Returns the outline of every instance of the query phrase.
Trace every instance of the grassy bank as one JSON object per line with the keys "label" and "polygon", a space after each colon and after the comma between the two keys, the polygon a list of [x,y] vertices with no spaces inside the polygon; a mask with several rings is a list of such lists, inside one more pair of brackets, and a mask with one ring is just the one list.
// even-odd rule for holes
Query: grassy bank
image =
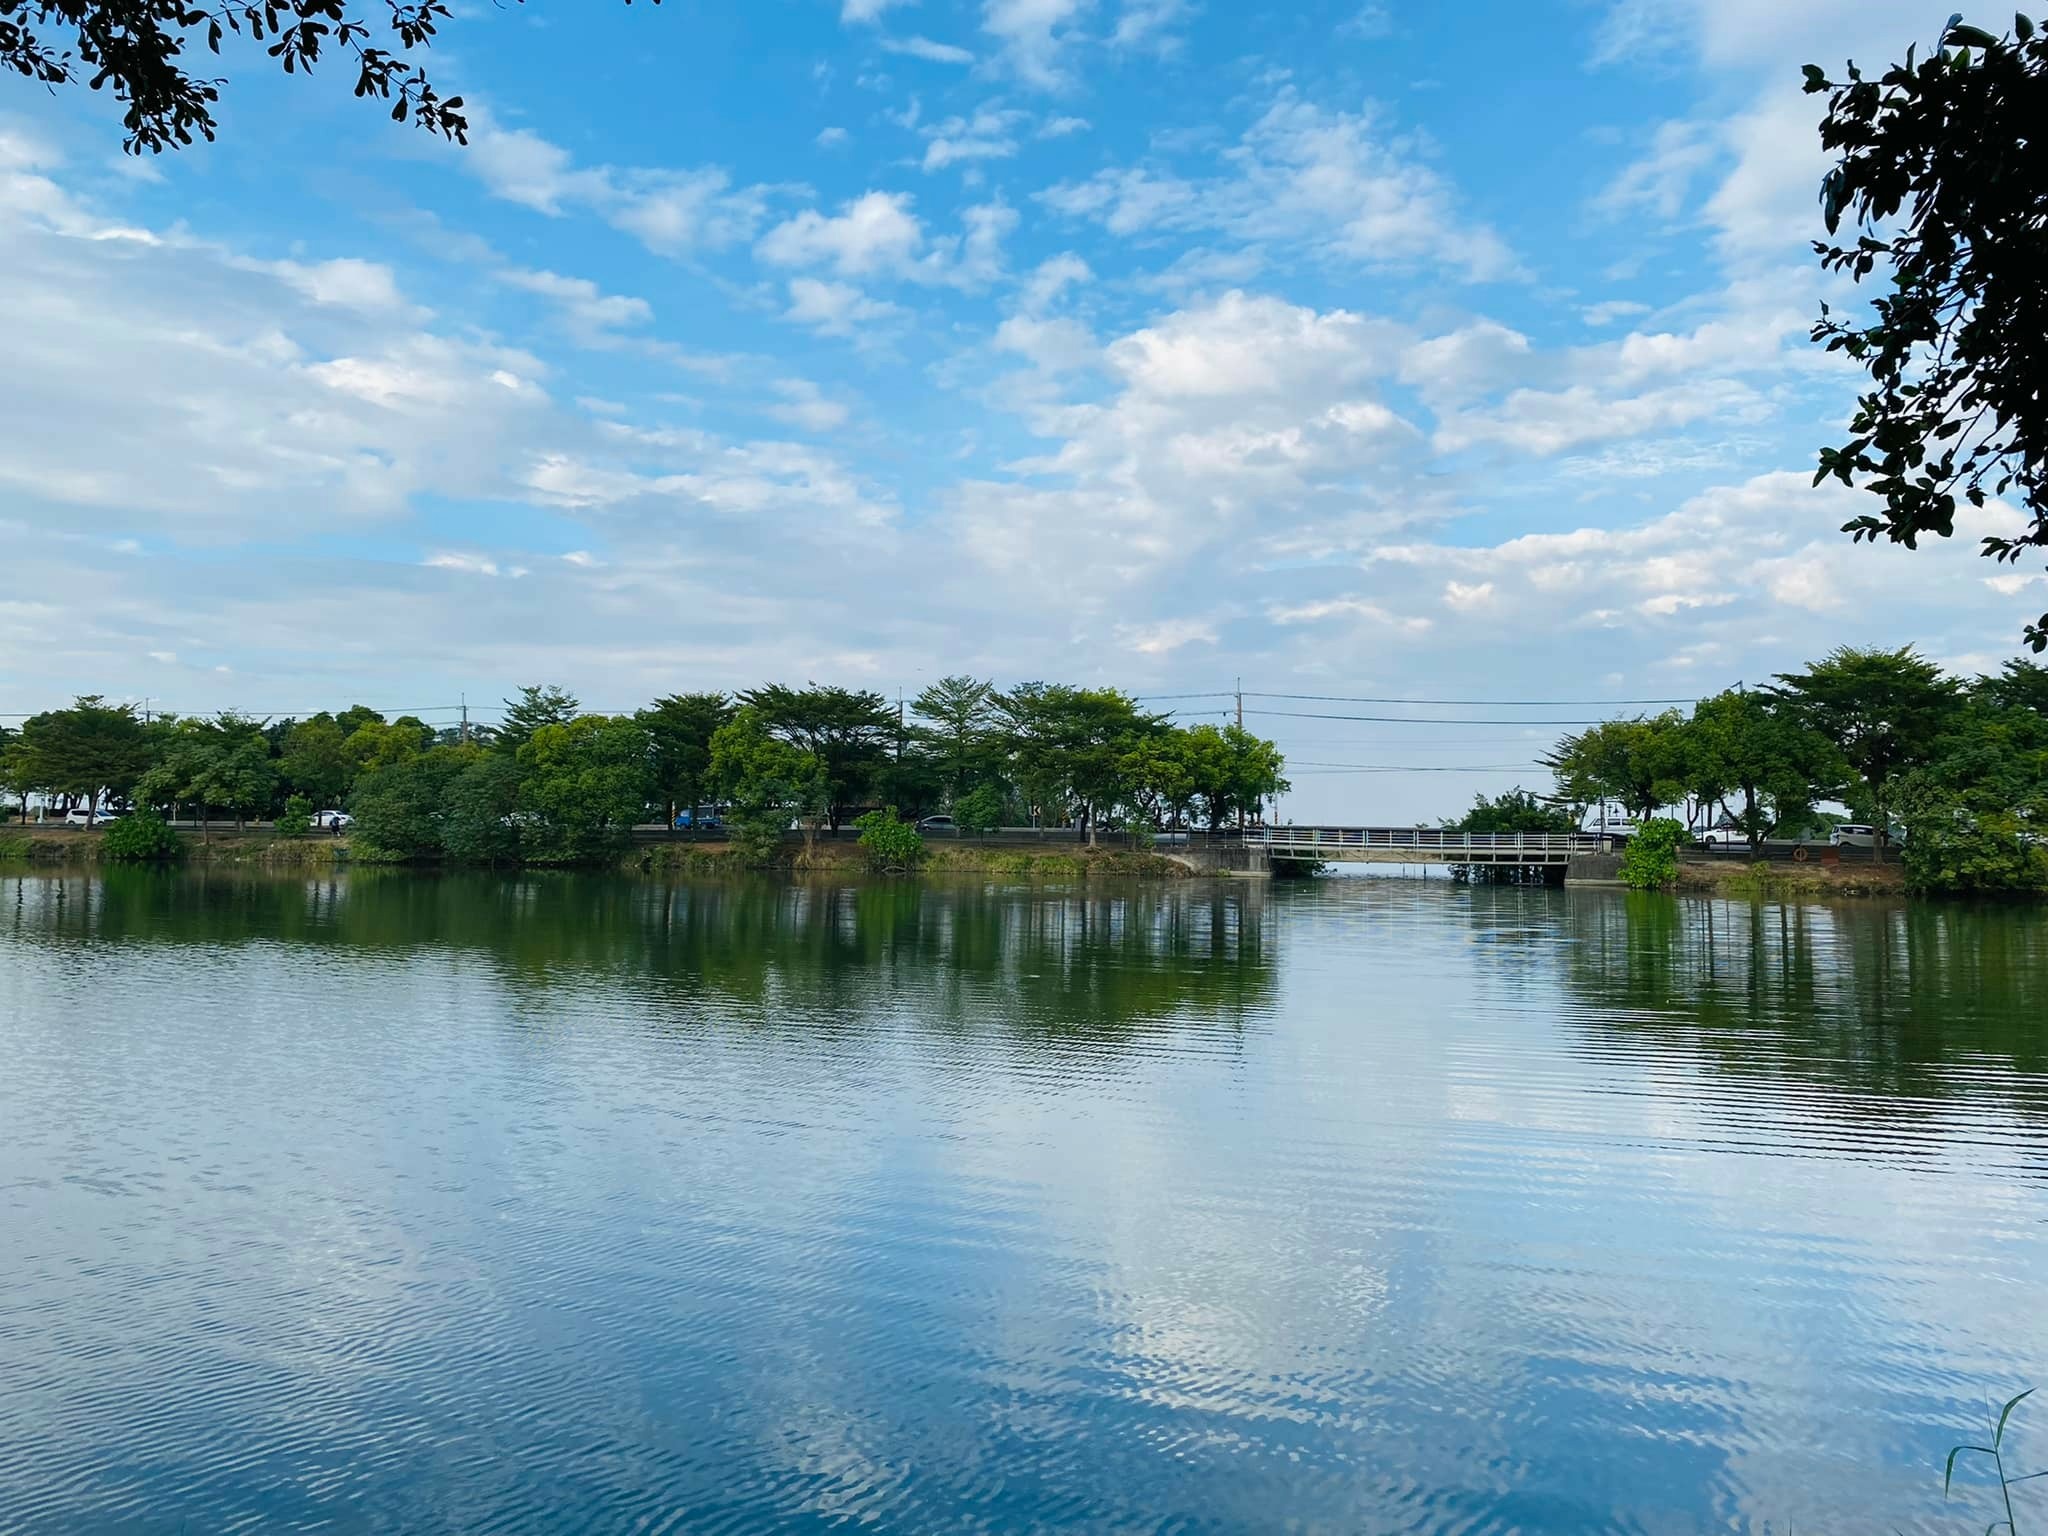
{"label": "grassy bank", "polygon": [[[202,838],[198,833],[179,832],[182,860],[217,867],[270,867],[277,868],[330,867],[347,861],[348,840],[315,835],[292,837],[263,832]],[[104,834],[80,828],[31,827],[0,831],[0,861],[44,865],[96,865],[104,861]]]}
{"label": "grassy bank", "polygon": [[[985,847],[948,843],[927,846],[919,873],[968,874],[1000,878],[1065,880],[1103,878],[1166,880],[1193,878],[1192,870],[1160,855],[1110,849]],[[676,875],[730,875],[743,869],[725,844],[665,843],[635,847],[624,856],[623,867],[634,872]],[[793,843],[784,848],[772,868],[793,873],[862,873],[868,868],[866,850],[851,842],[821,842],[811,849]]]}
{"label": "grassy bank", "polygon": [[1796,864],[1765,862],[1743,863],[1730,860],[1711,862],[1682,861],[1678,866],[1674,889],[1683,892],[1755,898],[1815,898],[1865,896],[1903,896],[1907,894],[1903,868],[1896,864]]}

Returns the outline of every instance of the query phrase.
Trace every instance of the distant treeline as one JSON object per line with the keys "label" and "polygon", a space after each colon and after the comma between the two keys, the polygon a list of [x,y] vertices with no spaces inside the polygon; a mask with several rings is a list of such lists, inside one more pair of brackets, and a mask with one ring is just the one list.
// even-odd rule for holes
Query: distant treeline
{"label": "distant treeline", "polygon": [[1592,804],[1616,802],[1641,822],[1672,808],[1693,832],[1731,824],[1754,845],[1820,825],[1813,808],[1823,800],[1846,804],[1857,820],[1902,833],[1908,878],[1920,888],[1965,891],[2048,891],[2048,668],[2016,658],[1994,675],[1965,680],[1945,673],[1910,649],[1844,649],[1760,688],[1731,690],[1701,701],[1692,711],[1611,721],[1563,738],[1544,760],[1556,779],[1547,796],[1520,790],[1478,801],[1458,826],[1473,831],[1571,830]]}
{"label": "distant treeline", "polygon": [[1235,726],[1179,726],[1115,690],[1032,683],[1006,691],[968,677],[947,677],[899,707],[877,693],[816,684],[666,695],[631,715],[584,714],[576,697],[557,687],[532,685],[507,702],[499,726],[437,729],[410,715],[390,720],[363,706],[296,719],[140,717],[135,707],[90,696],[0,732],[0,786],[22,798],[38,793],[60,809],[128,805],[178,817],[275,819],[297,828],[322,810],[347,809],[358,848],[372,856],[476,862],[591,858],[617,846],[634,823],[716,805],[736,839],[765,852],[791,824],[837,828],[863,807],[892,806],[908,818],[944,811],[969,831],[1016,823],[1170,827],[1231,824],[1286,788],[1277,747]]}

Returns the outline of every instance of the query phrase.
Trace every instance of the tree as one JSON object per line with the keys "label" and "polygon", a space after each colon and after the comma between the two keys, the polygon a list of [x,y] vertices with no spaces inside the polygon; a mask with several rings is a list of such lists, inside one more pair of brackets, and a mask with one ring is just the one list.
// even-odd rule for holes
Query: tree
{"label": "tree", "polygon": [[206,807],[223,809],[233,814],[239,827],[269,804],[277,782],[277,773],[269,752],[269,743],[254,722],[232,713],[223,713],[188,762],[188,778],[184,788],[185,796]]}
{"label": "tree", "polygon": [[550,858],[585,860],[622,845],[648,805],[651,787],[643,730],[632,718],[583,714],[560,723],[538,726],[518,751],[518,809],[535,819],[527,840]]}
{"label": "tree", "polygon": [[742,703],[755,709],[762,728],[808,754],[817,762],[825,790],[827,820],[835,832],[869,788],[897,737],[898,721],[896,712],[879,693],[812,684],[800,690],[777,684],[741,692]]}
{"label": "tree", "polygon": [[1038,808],[1072,809],[1090,842],[1094,843],[1099,818],[1127,798],[1127,784],[1122,773],[1123,762],[1144,737],[1167,730],[1164,718],[1139,711],[1132,699],[1119,691],[1031,683],[1002,696],[998,704],[1010,735],[1012,756],[1021,782]]}
{"label": "tree", "polygon": [[349,809],[354,819],[351,841],[356,856],[375,861],[412,862],[438,859],[446,853],[444,830],[452,784],[478,754],[477,748],[438,749],[391,762],[359,777],[350,796]]}
{"label": "tree", "polygon": [[465,145],[468,123],[461,96],[442,97],[408,55],[430,45],[450,10],[441,0],[382,0],[389,13],[375,28],[342,0],[231,0],[209,7],[186,0],[0,0],[0,67],[48,87],[77,83],[84,65],[93,91],[108,87],[124,105],[125,147],[132,153],[190,146],[198,136],[212,142],[219,127],[213,114],[224,80],[190,73],[184,61],[201,48],[218,57],[227,42],[259,47],[289,75],[309,74],[334,52],[355,68],[354,96],[392,103],[389,115]]}
{"label": "tree", "polygon": [[758,863],[770,860],[779,847],[784,829],[793,818],[814,821],[825,813],[828,791],[819,758],[770,734],[760,709],[746,704],[713,736],[711,779],[729,805],[727,821],[732,840],[744,859]]}
{"label": "tree", "polygon": [[102,793],[127,794],[149,766],[149,743],[133,705],[108,706],[100,695],[79,696],[69,709],[41,713],[26,720],[13,751],[19,755],[18,769],[27,785],[70,798],[84,798],[89,814],[96,814]]}
{"label": "tree", "polygon": [[[1825,305],[1812,338],[1858,362],[1875,386],[1860,397],[1843,446],[1821,450],[1815,484],[1831,475],[1883,498],[1883,514],[1855,517],[1843,527],[1859,541],[1886,537],[1911,548],[1921,534],[1952,535],[1958,487],[1974,506],[2017,487],[2031,521],[2019,536],[1984,538],[1983,554],[2007,562],[2048,544],[2048,227],[2048,161],[2040,152],[2042,123],[2048,120],[2048,34],[2020,15],[2009,39],[1951,20],[1933,54],[1916,65],[1912,53],[1873,82],[1852,63],[1840,82],[1815,65],[1805,66],[1806,92],[1829,94],[1820,140],[1840,157],[1822,183],[1823,215],[1831,238],[1847,213],[1858,236],[1853,244],[1814,243],[1823,266],[1861,281],[1883,266],[1886,292],[1872,302],[1873,324],[1834,316]],[[2048,649],[2048,614],[2025,632],[2034,651]]]}
{"label": "tree", "polygon": [[1476,794],[1472,807],[1459,820],[1447,824],[1447,830],[1480,833],[1508,834],[1515,833],[1570,833],[1576,829],[1574,818],[1568,810],[1544,800],[1532,792],[1518,786],[1495,797]]}
{"label": "tree", "polygon": [[1685,786],[1703,805],[1724,804],[1730,795],[1740,796],[1740,808],[1731,814],[1754,851],[1781,822],[1800,816],[1816,799],[1839,792],[1847,776],[1847,765],[1827,738],[1803,722],[1785,699],[1764,693],[1730,690],[1698,704],[1686,729]]}
{"label": "tree", "polygon": [[344,739],[343,752],[349,766],[350,783],[358,775],[377,771],[420,756],[433,745],[433,730],[414,717],[402,716],[397,721],[385,722],[380,717],[359,725]]}
{"label": "tree", "polygon": [[2029,709],[2048,720],[2048,667],[2016,657],[2004,663],[1998,677],[1980,678],[1972,691],[1977,695],[2001,707]]}
{"label": "tree", "polygon": [[297,837],[302,835],[311,829],[313,815],[316,808],[305,795],[294,793],[287,798],[283,811],[275,820],[275,829],[280,835]]}
{"label": "tree", "polygon": [[1556,775],[1557,800],[1578,807],[1610,800],[1618,801],[1638,820],[1648,820],[1659,806],[1675,803],[1684,797],[1684,717],[1672,710],[1654,717],[1607,721],[1565,738],[1541,761]]}
{"label": "tree", "polygon": [[677,694],[662,697],[634,716],[647,734],[651,779],[666,808],[666,824],[673,828],[679,805],[693,810],[706,800],[710,769],[711,741],[717,730],[731,719],[736,707],[723,692]]}
{"label": "tree", "polygon": [[347,749],[348,736],[334,717],[324,712],[296,724],[285,734],[277,765],[284,780],[298,792],[316,802],[314,809],[338,806],[344,798],[356,767]]}
{"label": "tree", "polygon": [[442,791],[440,829],[442,848],[448,858],[467,864],[499,864],[514,861],[520,854],[521,830],[518,814],[520,775],[517,763],[475,745],[436,748],[436,752],[454,753],[462,765]]}
{"label": "tree", "polygon": [[518,698],[505,700],[505,715],[492,740],[493,748],[514,757],[537,729],[549,725],[565,724],[576,717],[581,706],[577,697],[556,685],[527,685],[521,689]]}
{"label": "tree", "polygon": [[930,755],[944,787],[948,807],[954,807],[963,794],[997,769],[1000,749],[997,697],[993,684],[962,675],[948,676],[922,690],[911,705],[921,722],[917,733]]}
{"label": "tree", "polygon": [[1833,743],[1856,778],[1869,815],[1882,838],[1890,827],[1890,789],[1894,776],[1931,759],[1937,742],[1952,720],[1958,701],[1957,684],[1907,646],[1894,651],[1841,647],[1803,673],[1780,674],[1769,694],[1783,701],[1797,718]]}
{"label": "tree", "polygon": [[19,749],[19,733],[0,723],[0,790],[13,793],[18,797],[20,819],[26,824],[28,812],[28,792],[33,786],[28,756]]}
{"label": "tree", "polygon": [[858,842],[866,854],[870,868],[879,872],[899,872],[913,869],[924,854],[924,839],[914,826],[902,820],[893,806],[866,813],[856,818],[854,824],[859,830]]}
{"label": "tree", "polygon": [[952,813],[960,830],[967,833],[988,833],[1001,825],[1005,807],[1001,790],[992,782],[983,782],[953,801]]}

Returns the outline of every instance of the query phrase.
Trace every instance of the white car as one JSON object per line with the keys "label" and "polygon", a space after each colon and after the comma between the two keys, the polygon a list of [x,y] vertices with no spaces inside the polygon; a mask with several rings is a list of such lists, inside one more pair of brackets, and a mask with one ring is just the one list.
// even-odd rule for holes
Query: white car
{"label": "white car", "polygon": [[63,821],[64,825],[87,827],[108,825],[120,818],[115,813],[101,813],[95,816],[82,808],[74,808],[65,814]]}
{"label": "white car", "polygon": [[312,821],[314,827],[325,830],[344,829],[352,825],[353,817],[341,810],[322,810],[314,813]]}
{"label": "white car", "polygon": [[1875,827],[1871,825],[1845,823],[1835,827],[1830,836],[1831,845],[1839,847],[1875,848],[1878,844],[1878,836]]}
{"label": "white car", "polygon": [[1747,834],[1736,827],[1714,827],[1701,834],[1699,841],[1709,846],[1729,847],[1746,846],[1748,842]]}

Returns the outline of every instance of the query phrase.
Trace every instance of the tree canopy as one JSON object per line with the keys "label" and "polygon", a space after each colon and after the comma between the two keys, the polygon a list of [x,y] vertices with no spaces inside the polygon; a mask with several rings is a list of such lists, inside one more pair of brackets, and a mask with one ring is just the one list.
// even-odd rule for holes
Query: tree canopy
{"label": "tree canopy", "polygon": [[337,54],[355,71],[353,95],[390,104],[389,117],[466,144],[468,124],[461,95],[441,96],[412,56],[430,45],[452,12],[441,0],[233,0],[209,6],[186,0],[0,0],[0,67],[52,89],[84,81],[91,90],[109,90],[124,106],[125,147],[132,153],[164,151],[217,137],[216,108],[225,79],[194,71],[193,57],[223,58],[223,48],[260,52],[288,75],[306,75]]}
{"label": "tree canopy", "polygon": [[[1881,270],[1886,290],[1871,302],[1874,320],[1835,315],[1825,304],[1812,339],[1854,360],[1870,377],[1841,446],[1822,449],[1815,484],[1831,475],[1883,498],[1883,513],[1858,516],[1843,526],[1858,540],[1887,538],[1913,548],[1920,534],[1952,535],[1959,490],[1974,506],[2016,489],[2030,519],[2023,533],[1985,537],[1982,553],[2006,561],[2048,545],[2048,158],[2041,153],[2042,124],[2048,121],[2048,32],[2021,15],[2008,37],[1952,20],[1926,60],[1907,59],[1872,80],[1851,62],[1839,81],[1814,64],[1805,67],[1805,90],[1829,96],[1820,139],[1838,158],[1822,183],[1821,198],[1829,240],[1814,243],[1824,268],[1862,280]],[[2033,650],[2048,648],[2048,614],[2026,628]],[[1845,214],[1857,236],[1853,242],[1835,243]]]}

